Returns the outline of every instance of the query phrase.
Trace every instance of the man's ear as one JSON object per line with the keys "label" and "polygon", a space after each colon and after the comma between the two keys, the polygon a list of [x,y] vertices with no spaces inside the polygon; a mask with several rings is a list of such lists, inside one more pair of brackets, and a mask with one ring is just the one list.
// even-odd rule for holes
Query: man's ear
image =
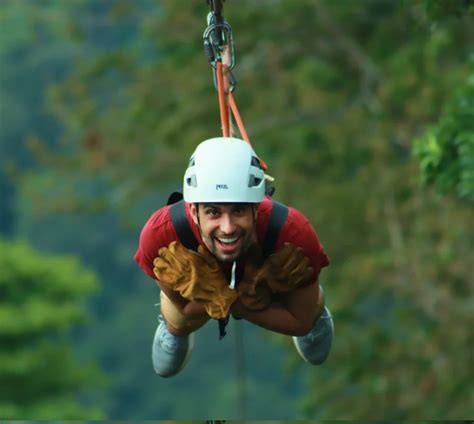
{"label": "man's ear", "polygon": [[198,205],[194,203],[192,203],[190,207],[191,216],[193,220],[196,225],[199,225],[198,209]]}

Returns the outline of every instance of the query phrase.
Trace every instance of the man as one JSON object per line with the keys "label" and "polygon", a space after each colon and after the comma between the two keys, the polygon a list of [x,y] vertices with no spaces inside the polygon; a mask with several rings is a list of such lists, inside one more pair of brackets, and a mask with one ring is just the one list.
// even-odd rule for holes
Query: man
{"label": "man", "polygon": [[194,332],[212,318],[222,321],[231,314],[234,318],[243,319],[269,330],[292,336],[297,350],[304,360],[312,364],[321,364],[329,354],[333,335],[332,318],[324,302],[318,278],[321,269],[330,263],[312,226],[302,213],[290,207],[278,234],[269,234],[275,238],[272,254],[266,256],[262,249],[275,203],[265,193],[265,175],[258,158],[249,144],[237,138],[214,138],[200,143],[192,156],[184,176],[183,192],[187,222],[200,247],[195,251],[184,247],[170,216],[170,206],[165,206],[154,213],[143,228],[135,260],[148,275],[156,280],[160,288],[161,312],[152,347],[152,358],[155,371],[162,377],[169,377],[178,373],[185,365],[192,349]]}

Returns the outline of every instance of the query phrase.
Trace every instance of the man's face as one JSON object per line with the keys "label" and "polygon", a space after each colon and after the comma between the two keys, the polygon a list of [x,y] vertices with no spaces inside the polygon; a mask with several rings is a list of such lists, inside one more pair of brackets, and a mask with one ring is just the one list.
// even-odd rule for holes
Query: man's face
{"label": "man's face", "polygon": [[256,239],[255,231],[256,209],[256,205],[243,203],[221,203],[217,204],[205,203],[198,206],[195,204],[191,204],[191,212],[194,222],[199,226],[202,238],[206,246],[216,257],[220,261],[227,262],[231,262],[239,258],[250,246]]}

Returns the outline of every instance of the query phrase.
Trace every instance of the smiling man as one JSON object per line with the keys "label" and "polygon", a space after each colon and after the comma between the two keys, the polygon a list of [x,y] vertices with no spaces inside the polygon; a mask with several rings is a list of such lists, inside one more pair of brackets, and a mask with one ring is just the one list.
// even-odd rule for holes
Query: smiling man
{"label": "smiling man", "polygon": [[224,262],[236,261],[240,256],[248,250],[251,245],[257,241],[255,237],[255,225],[256,207],[252,204],[236,203],[238,204],[214,204],[210,203],[202,206],[200,215],[198,204],[192,204],[190,210],[194,221],[200,229],[201,236],[204,243],[211,253],[215,255],[218,260]]}
{"label": "smiling man", "polygon": [[[183,181],[184,209],[183,215],[188,235],[196,240],[196,249],[186,248],[178,235],[182,235],[182,229],[176,229],[172,208],[178,205],[165,206],[154,213],[143,227],[135,259],[142,269],[156,281],[161,290],[159,323],[152,346],[152,358],[155,371],[162,377],[169,377],[178,373],[185,365],[192,349],[194,332],[212,318],[225,322],[230,314],[272,331],[292,336],[296,349],[305,361],[315,365],[323,363],[330,351],[333,335],[332,317],[325,305],[319,282],[319,271],[329,264],[329,260],[312,226],[303,214],[294,208],[282,206],[265,195],[265,175],[258,158],[249,144],[237,138],[214,138],[200,143],[191,157]],[[279,218],[282,224],[275,225]]]}

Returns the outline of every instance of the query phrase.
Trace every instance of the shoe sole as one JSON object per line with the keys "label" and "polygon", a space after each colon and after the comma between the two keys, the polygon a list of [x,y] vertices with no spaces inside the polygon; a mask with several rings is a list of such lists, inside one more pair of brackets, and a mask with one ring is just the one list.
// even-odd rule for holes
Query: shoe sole
{"label": "shoe sole", "polygon": [[177,374],[185,367],[189,360],[191,355],[191,353],[194,347],[194,333],[190,333],[188,337],[188,350],[181,366],[178,368],[176,372],[172,374],[165,377],[171,377]]}
{"label": "shoe sole", "polygon": [[[191,353],[194,347],[194,333],[190,333],[188,337],[188,349],[185,357],[182,363],[178,369],[172,373],[163,375],[155,370],[155,371],[160,377],[167,378],[174,376],[180,372],[186,365],[190,359]],[[155,344],[158,331],[157,333],[156,331],[155,336],[153,341],[153,345]]]}
{"label": "shoe sole", "polygon": [[[304,356],[303,352],[300,349],[297,341],[298,339],[298,337],[297,336],[293,336],[292,338],[296,349],[299,354],[304,361],[313,365],[319,365],[319,362],[318,364],[314,364]],[[323,318],[328,319],[332,320],[331,321],[331,330],[334,335],[334,323],[332,317],[332,313],[331,315],[328,309],[327,312],[328,316]]]}

